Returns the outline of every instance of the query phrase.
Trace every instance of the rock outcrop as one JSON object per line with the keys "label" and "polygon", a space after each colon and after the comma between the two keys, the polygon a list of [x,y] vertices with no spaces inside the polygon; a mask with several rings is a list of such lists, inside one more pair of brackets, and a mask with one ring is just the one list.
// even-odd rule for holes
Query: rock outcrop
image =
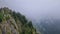
{"label": "rock outcrop", "polygon": [[32,22],[27,20],[24,15],[22,15],[19,13],[13,11],[8,8],[4,7],[5,8],[0,8],[0,34],[37,34],[36,31],[37,30],[33,27]]}

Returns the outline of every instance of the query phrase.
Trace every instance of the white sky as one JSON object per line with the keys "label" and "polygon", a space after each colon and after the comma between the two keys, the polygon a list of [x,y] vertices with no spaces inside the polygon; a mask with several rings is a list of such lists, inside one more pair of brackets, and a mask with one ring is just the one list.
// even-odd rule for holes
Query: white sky
{"label": "white sky", "polygon": [[60,0],[0,0],[0,7],[4,7],[5,6],[10,8],[16,11],[18,11],[24,14],[28,17],[32,19],[40,20],[40,18],[49,17],[55,17],[60,18]]}

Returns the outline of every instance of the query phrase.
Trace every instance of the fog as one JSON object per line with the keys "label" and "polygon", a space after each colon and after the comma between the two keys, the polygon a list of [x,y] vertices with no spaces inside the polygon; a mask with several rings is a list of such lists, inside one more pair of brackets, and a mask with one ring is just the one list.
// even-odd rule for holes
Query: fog
{"label": "fog", "polygon": [[40,20],[40,18],[51,17],[60,18],[60,0],[0,0],[0,7],[8,7],[13,10],[17,11],[25,15],[29,18],[33,19],[34,20]]}
{"label": "fog", "polygon": [[[41,25],[40,24],[36,25],[39,26],[37,28],[40,27],[40,28],[43,27],[43,28],[46,27],[46,30],[49,31],[51,33],[50,31],[55,31],[54,29],[56,29],[57,32],[59,32],[60,30],[59,28],[60,28],[60,26],[59,25],[60,25],[60,21],[59,20],[60,20],[60,0],[0,0],[0,9],[1,7],[7,7],[9,8],[16,11],[16,12],[19,12],[26,16],[27,18],[33,20],[35,24],[35,21],[38,21],[36,23],[40,23],[40,21],[41,19],[45,19],[45,18],[51,18],[51,19],[47,19],[47,20],[42,20],[41,24],[42,23]],[[55,19],[52,19],[52,18],[55,18]],[[48,23],[46,23],[46,21],[48,22]],[[57,19],[56,21],[55,19]],[[57,23],[57,22],[59,22]],[[48,23],[50,23],[48,24]],[[47,25],[46,25],[47,24]],[[59,24],[59,25],[58,24]],[[44,26],[44,27],[43,27]],[[58,26],[58,27],[57,26]],[[48,28],[48,29],[47,29]],[[53,29],[53,30],[52,29]],[[53,33],[54,33],[54,32]]]}

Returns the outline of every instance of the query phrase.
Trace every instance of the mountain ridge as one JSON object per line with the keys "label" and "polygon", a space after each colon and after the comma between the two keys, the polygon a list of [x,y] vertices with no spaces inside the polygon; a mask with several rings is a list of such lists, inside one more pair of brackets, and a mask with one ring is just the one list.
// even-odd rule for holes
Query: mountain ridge
{"label": "mountain ridge", "polygon": [[32,22],[27,20],[25,16],[17,12],[15,12],[6,7],[2,8],[0,8],[0,34],[37,34],[36,29],[33,27]]}

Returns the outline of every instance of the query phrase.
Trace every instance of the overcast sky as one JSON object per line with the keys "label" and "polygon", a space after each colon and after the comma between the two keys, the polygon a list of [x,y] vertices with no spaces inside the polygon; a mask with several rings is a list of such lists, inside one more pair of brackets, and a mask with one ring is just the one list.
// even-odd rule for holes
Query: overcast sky
{"label": "overcast sky", "polygon": [[40,18],[49,17],[55,17],[59,18],[60,16],[60,0],[0,0],[0,7],[8,7],[16,11],[18,11],[24,14],[28,17],[32,19],[34,19],[39,20]]}

